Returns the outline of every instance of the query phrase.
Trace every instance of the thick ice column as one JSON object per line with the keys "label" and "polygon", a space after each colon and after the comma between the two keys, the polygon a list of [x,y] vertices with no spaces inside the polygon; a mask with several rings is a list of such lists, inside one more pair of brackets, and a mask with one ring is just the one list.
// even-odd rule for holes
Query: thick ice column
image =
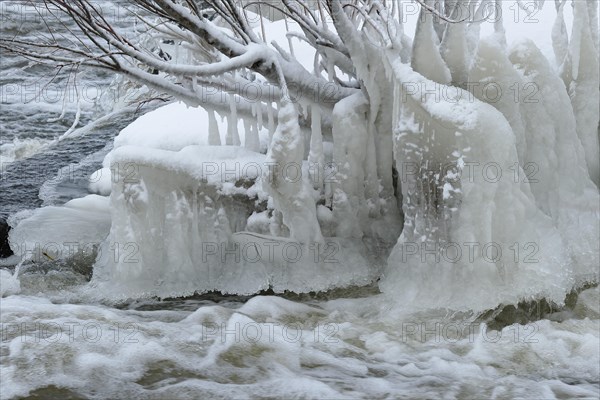
{"label": "thick ice column", "polygon": [[360,238],[363,234],[360,221],[365,217],[365,194],[364,190],[365,176],[364,168],[367,154],[368,138],[367,115],[369,105],[363,94],[359,93],[342,100],[334,106],[333,115],[333,132],[334,150],[333,159],[336,169],[335,184],[333,184],[333,210],[337,226],[336,235],[342,237],[351,237]]}
{"label": "thick ice column", "polygon": [[575,117],[571,107],[571,102],[563,82],[540,51],[531,40],[522,40],[511,49],[509,57],[523,77],[524,84],[530,84],[537,88],[537,96],[544,101],[521,101],[525,124],[528,146],[525,162],[524,175],[514,177],[521,181],[529,183],[538,205],[545,213],[552,216],[564,240],[576,261],[575,268],[580,275],[589,274],[589,267],[596,268],[599,263],[596,249],[600,239],[597,225],[600,201],[598,191],[588,175],[584,149],[577,135]]}
{"label": "thick ice column", "polygon": [[267,171],[263,176],[263,187],[273,199],[275,209],[280,210],[283,215],[283,221],[290,231],[290,237],[306,245],[324,241],[322,236],[317,218],[315,201],[312,195],[313,189],[308,177],[302,173],[302,167],[304,151],[303,136],[300,129],[297,112],[293,103],[282,103],[279,110],[278,119],[278,125],[272,139],[265,163]]}

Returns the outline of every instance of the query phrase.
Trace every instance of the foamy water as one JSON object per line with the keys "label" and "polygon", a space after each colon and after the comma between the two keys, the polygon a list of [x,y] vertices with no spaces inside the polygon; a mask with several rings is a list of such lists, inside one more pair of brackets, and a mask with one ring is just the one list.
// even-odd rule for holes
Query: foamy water
{"label": "foamy water", "polygon": [[[447,312],[430,312],[418,315],[391,313],[383,296],[348,290],[339,299],[325,300],[306,297],[299,302],[270,296],[219,298],[133,302],[117,305],[93,300],[91,291],[72,274],[56,271],[43,274],[30,273],[22,274],[20,289],[2,271],[2,291],[23,291],[0,300],[2,343],[0,350],[0,398],[27,396],[147,399],[272,398],[341,399],[347,398],[378,399],[484,398],[505,399],[524,398],[547,399],[597,398],[600,394],[599,383],[599,292],[597,288],[583,292],[574,311],[524,325],[511,325],[498,332],[464,317]],[[46,296],[35,296],[36,291],[46,291]]]}
{"label": "foamy water", "polygon": [[39,152],[49,145],[52,141],[35,138],[28,138],[22,139],[18,138],[14,138],[11,142],[2,144],[0,146],[0,159],[4,163],[11,163],[15,161],[29,157]]}

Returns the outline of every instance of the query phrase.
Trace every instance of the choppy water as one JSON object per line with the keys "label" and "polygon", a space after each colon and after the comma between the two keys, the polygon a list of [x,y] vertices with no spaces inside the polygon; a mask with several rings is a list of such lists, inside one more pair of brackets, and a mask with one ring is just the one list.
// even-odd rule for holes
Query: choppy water
{"label": "choppy water", "polygon": [[[0,269],[0,398],[197,399],[340,399],[344,398],[385,399],[493,398],[504,399],[598,398],[600,394],[600,296],[597,288],[584,291],[575,308],[525,325],[511,325],[500,331],[487,330],[470,316],[444,310],[422,314],[406,314],[385,301],[375,286],[320,295],[233,297],[210,295],[184,299],[133,301],[115,304],[108,299],[98,298],[77,266],[48,263],[23,267],[15,279],[14,268]],[[123,118],[84,137],[52,144],[55,138],[69,129],[74,117],[74,102],[67,102],[68,111],[63,121],[47,122],[59,114],[62,104],[54,100],[67,75],[62,75],[43,97],[34,100],[38,79],[49,72],[2,54],[0,80],[2,95],[0,110],[0,219],[25,209],[64,202],[87,193],[87,176],[98,167],[111,139],[131,118]],[[0,1],[2,12],[1,35],[33,34],[41,28],[38,20],[24,18],[17,2]],[[100,88],[107,86],[112,76],[93,73],[82,79]],[[94,107],[84,108],[82,124],[93,118]]]}
{"label": "choppy water", "polygon": [[21,277],[21,294],[1,299],[2,343],[0,347],[1,376],[0,397],[61,398],[178,399],[346,399],[432,399],[445,398],[550,399],[597,398],[599,394],[600,293],[597,288],[583,292],[574,310],[555,314],[550,318],[523,325],[511,325],[500,331],[489,330],[466,315],[442,311],[411,315],[392,310],[375,288],[341,291],[325,296],[278,297],[268,296],[242,297],[206,296],[186,299],[135,301],[118,304],[94,298],[94,292],[72,273],[51,271],[46,276],[25,272]]}
{"label": "choppy water", "polygon": [[[69,70],[58,71],[0,52],[0,193],[0,218],[5,219],[8,215],[24,209],[53,204],[60,204],[87,193],[87,178],[100,164],[105,153],[109,150],[106,145],[134,116],[121,117],[91,132],[83,138],[77,138],[56,142],[74,123],[78,103],[76,92],[80,93],[81,116],[79,126],[84,125],[100,114],[94,100],[106,93],[114,76],[102,71],[81,71],[77,73],[77,87],[73,84],[76,76]],[[44,22],[27,1],[4,1],[0,2],[0,34],[4,37],[17,36],[22,39],[35,40],[46,30]],[[107,17],[113,16],[119,26],[126,26],[132,20],[125,18],[123,8],[127,1],[104,2]],[[51,18],[45,18],[55,33],[59,37],[66,29]],[[65,113],[63,118],[56,121],[64,107]],[[40,188],[46,183],[41,194]]]}

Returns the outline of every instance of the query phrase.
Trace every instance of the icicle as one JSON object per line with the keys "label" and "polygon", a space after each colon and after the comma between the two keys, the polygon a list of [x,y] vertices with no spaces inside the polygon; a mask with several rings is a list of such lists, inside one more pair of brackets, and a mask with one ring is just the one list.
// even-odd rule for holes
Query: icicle
{"label": "icicle", "polygon": [[258,133],[257,128],[256,130],[256,125],[253,120],[244,117],[245,140],[244,146],[248,149],[252,151],[258,152],[260,148]]}
{"label": "icicle", "polygon": [[256,113],[257,127],[258,131],[262,130],[263,126],[263,113],[262,102],[257,102],[256,104],[255,102],[256,109]]}
{"label": "icicle", "polygon": [[567,29],[564,18],[564,6],[567,0],[561,0],[561,2],[557,4],[557,13],[555,21],[552,30],[552,43],[556,61],[557,66],[561,66],[565,60],[566,55],[568,51],[569,41],[568,36]]}
{"label": "icicle", "polygon": [[571,47],[570,55],[571,57],[571,75],[573,80],[577,80],[578,76],[579,69],[579,65],[581,54],[581,45],[584,27],[580,25],[584,19],[583,7],[579,6],[580,2],[573,2],[574,12],[574,17],[572,38],[570,43]]}
{"label": "icicle", "polygon": [[251,127],[251,123],[249,119],[247,118],[242,118],[242,120],[244,128],[244,147],[248,148],[249,144],[249,140]]}
{"label": "icicle", "polygon": [[334,64],[332,60],[328,58],[327,61],[326,67],[327,67],[328,80],[331,82],[333,82],[335,77],[335,68]]}
{"label": "icicle", "polygon": [[320,192],[323,187],[324,156],[322,139],[321,118],[321,114],[320,107],[316,104],[311,105],[311,130],[310,149],[308,158],[309,164],[309,174],[314,188]]}
{"label": "icicle", "polygon": [[228,117],[228,129],[226,141],[226,144],[229,145],[239,146],[241,144],[238,129],[238,123],[236,102],[234,94],[229,96],[230,110],[230,114]]}
{"label": "icicle", "polygon": [[274,114],[274,110],[271,102],[267,104],[268,120],[269,138],[269,142],[271,142],[271,140],[275,131],[276,127],[275,128]]}
{"label": "icicle", "polygon": [[214,110],[207,110],[209,119],[209,132],[208,145],[221,145],[221,140],[217,122],[215,115]]}

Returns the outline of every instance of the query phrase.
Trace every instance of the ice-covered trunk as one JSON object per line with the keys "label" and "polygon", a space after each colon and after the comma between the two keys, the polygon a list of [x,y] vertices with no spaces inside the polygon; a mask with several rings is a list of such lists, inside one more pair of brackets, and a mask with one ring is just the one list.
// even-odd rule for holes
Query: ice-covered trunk
{"label": "ice-covered trunk", "polygon": [[514,166],[503,169],[503,173],[511,175],[513,180],[529,185],[540,210],[552,217],[562,237],[568,251],[578,269],[577,276],[582,276],[589,272],[589,266],[597,264],[598,257],[595,244],[598,240],[598,229],[592,224],[580,224],[581,221],[598,219],[598,196],[588,175],[584,152],[576,133],[577,127],[572,107],[565,86],[533,43],[529,41],[519,43],[506,55],[502,46],[493,37],[481,40],[471,75],[471,90],[477,98],[490,104],[501,111],[510,124],[516,139],[519,166],[523,169],[523,174]]}
{"label": "ice-covered trunk", "polygon": [[265,164],[267,171],[262,178],[263,187],[273,199],[274,208],[283,214],[283,222],[289,229],[291,238],[305,245],[309,245],[324,242],[317,218],[315,200],[312,195],[313,189],[308,177],[302,170],[304,151],[303,137],[298,122],[298,116],[295,106],[289,102],[280,104],[277,128],[273,136]]}
{"label": "ice-covered trunk", "polygon": [[[376,221],[363,225],[360,229],[350,228],[356,222],[343,223],[345,234],[357,235],[359,231],[373,237],[385,237],[393,242],[398,235],[401,217],[395,195],[393,172],[393,159],[391,129],[392,113],[392,89],[389,84],[388,73],[385,62],[381,62],[385,55],[384,50],[387,44],[377,42],[379,33],[363,31],[359,33],[337,2],[332,2],[332,15],[337,32],[347,46],[359,80],[362,84],[362,94],[368,103],[366,111],[366,130],[362,130],[364,124],[357,125],[360,129],[356,134],[364,137],[352,139],[365,145],[359,158],[365,160],[361,174],[364,178],[362,185],[366,202],[367,214]],[[410,48],[409,41],[404,35],[401,23],[397,24],[390,19],[387,27],[389,40],[403,60],[410,58]],[[342,191],[336,195],[340,208],[348,205],[347,193]],[[334,147],[346,145],[334,140]],[[345,99],[337,108],[346,107]],[[356,110],[352,113],[363,113],[363,110]],[[362,210],[351,214],[364,214]],[[336,165],[338,169],[344,166]],[[346,212],[351,212],[346,207]]]}
{"label": "ice-covered trunk", "polygon": [[445,84],[451,82],[452,78],[450,71],[442,58],[439,48],[439,39],[434,29],[432,14],[423,8],[421,11],[415,34],[412,57],[412,65],[413,69],[432,81]]}
{"label": "ice-covered trunk", "polygon": [[522,76],[523,85],[531,85],[537,89],[537,101],[529,101],[525,95],[519,99],[525,124],[525,129],[528,148],[525,157],[524,176],[515,176],[516,179],[529,183],[539,208],[552,217],[575,261],[574,268],[579,276],[587,275],[590,268],[599,264],[597,247],[600,241],[597,223],[599,217],[598,206],[600,202],[598,191],[588,175],[584,150],[576,132],[576,123],[568,94],[563,82],[533,42],[529,40],[523,40],[514,46],[509,55],[511,61]]}
{"label": "ice-covered trunk", "polygon": [[455,95],[440,100],[407,91],[403,82],[414,82],[425,87],[433,83],[392,57],[391,61],[396,83],[394,129],[395,155],[401,183],[405,216],[404,230],[388,260],[388,265],[380,285],[383,291],[404,304],[417,308],[440,307],[481,310],[505,302],[515,302],[527,296],[545,296],[560,303],[571,287],[573,279],[561,239],[550,218],[538,210],[528,184],[513,181],[512,176],[502,175],[517,159],[515,135],[503,115],[491,106],[472,98],[468,92],[459,89],[447,90]]}
{"label": "ice-covered trunk", "polygon": [[[468,79],[469,59],[469,51],[467,43],[467,27],[466,23],[447,23],[440,48],[441,54],[450,71],[452,79],[452,85],[465,88]],[[454,11],[450,17],[456,20],[460,20],[467,10],[467,4],[463,1],[457,4]]]}
{"label": "ice-covered trunk", "polygon": [[561,66],[565,60],[568,50],[568,44],[569,46],[567,29],[564,18],[564,7],[566,3],[566,0],[559,2],[557,9],[557,15],[553,26],[552,33],[552,43],[555,56],[556,65]]}
{"label": "ice-covered trunk", "polygon": [[531,101],[536,101],[536,89],[534,85],[524,85],[519,75],[512,66],[503,46],[498,41],[496,36],[480,39],[474,62],[469,74],[469,87],[467,88],[476,98],[493,106],[501,112],[510,124],[516,139],[518,159],[514,160],[524,166],[524,159],[527,148],[527,144],[524,126],[520,108],[519,95],[523,92],[530,96],[522,98]]}
{"label": "ice-covered trunk", "polygon": [[[590,27],[590,16],[589,9],[585,1],[573,1],[574,12],[573,31],[566,59],[562,67],[564,80],[569,92],[577,124],[577,133],[584,147],[587,164],[592,181],[600,188],[600,155],[598,133],[599,135],[600,96],[599,91],[600,83],[599,56],[595,35],[598,29]],[[597,13],[591,12],[591,18],[597,21]]]}

